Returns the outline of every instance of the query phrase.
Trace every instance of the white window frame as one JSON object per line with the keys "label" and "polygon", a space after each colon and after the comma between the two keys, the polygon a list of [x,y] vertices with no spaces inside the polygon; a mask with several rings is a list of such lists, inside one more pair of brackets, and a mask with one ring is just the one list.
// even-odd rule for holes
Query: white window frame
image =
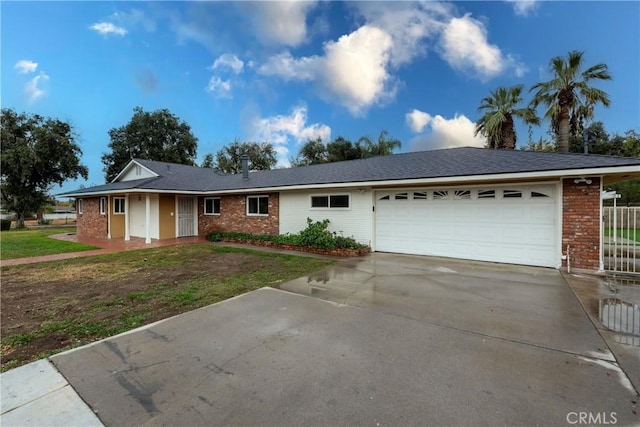
{"label": "white window frame", "polygon": [[[125,215],[126,213],[126,198],[124,197],[114,197],[113,200],[113,214],[116,215]],[[122,209],[121,213],[116,210],[119,204],[122,208]],[[120,199],[121,203],[117,203]]]}
{"label": "white window frame", "polygon": [[[312,194],[309,198],[309,202],[310,210],[330,210],[334,211],[337,210],[351,210],[351,195],[348,193],[339,193],[337,194]],[[331,207],[331,197],[337,197],[340,196],[346,196],[348,199],[348,207]],[[313,197],[327,197],[327,207],[313,207]]]}
{"label": "white window frame", "polygon": [[83,214],[83,199],[79,198],[81,199],[77,199],[76,206],[77,204],[77,210],[78,214]]}
{"label": "white window frame", "polygon": [[107,207],[106,197],[101,197],[100,200],[100,215],[105,215],[106,213],[106,205]]}
{"label": "white window frame", "polygon": [[[249,216],[253,216],[268,217],[269,215],[269,207],[268,209],[269,196],[267,195],[258,195],[254,196],[247,196],[246,199],[246,215]],[[250,203],[249,202],[250,199],[256,199],[257,203],[258,213],[250,213],[249,210]],[[267,200],[267,212],[265,213],[261,213],[259,212],[260,208],[260,199],[262,198],[266,198]]]}
{"label": "white window frame", "polygon": [[[219,216],[221,208],[220,203],[221,198],[219,197],[205,197],[204,200],[204,205],[203,207],[204,215],[214,215]],[[207,212],[207,202],[208,200],[212,200],[212,212]],[[218,200],[218,212],[215,212],[215,200]]]}

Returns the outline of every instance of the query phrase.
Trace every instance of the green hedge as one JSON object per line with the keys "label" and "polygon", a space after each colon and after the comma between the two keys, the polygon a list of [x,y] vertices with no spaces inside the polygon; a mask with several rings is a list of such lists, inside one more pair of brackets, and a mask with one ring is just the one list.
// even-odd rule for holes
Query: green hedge
{"label": "green hedge", "polygon": [[367,246],[359,243],[354,238],[340,236],[335,232],[330,232],[328,229],[329,220],[325,219],[321,221],[314,222],[309,218],[307,218],[307,227],[299,233],[295,234],[273,235],[258,235],[247,233],[233,232],[213,231],[207,234],[207,240],[214,242],[220,241],[226,238],[242,241],[267,241],[271,242],[275,245],[283,245],[302,246],[323,249],[334,249],[339,248],[356,249],[361,249]]}

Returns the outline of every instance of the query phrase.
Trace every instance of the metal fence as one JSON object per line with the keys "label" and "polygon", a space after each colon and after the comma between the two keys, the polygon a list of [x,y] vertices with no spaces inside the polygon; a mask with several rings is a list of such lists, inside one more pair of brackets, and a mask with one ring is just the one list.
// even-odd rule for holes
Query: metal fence
{"label": "metal fence", "polygon": [[602,239],[603,245],[602,249],[603,253],[604,268],[608,271],[627,274],[640,274],[640,231],[638,227],[640,226],[640,207],[603,207],[603,225],[602,230],[603,234]]}

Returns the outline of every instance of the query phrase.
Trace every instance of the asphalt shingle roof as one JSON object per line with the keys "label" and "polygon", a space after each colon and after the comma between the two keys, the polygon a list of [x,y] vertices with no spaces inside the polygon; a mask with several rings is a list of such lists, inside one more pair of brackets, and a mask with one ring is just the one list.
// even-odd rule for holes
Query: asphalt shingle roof
{"label": "asphalt shingle roof", "polygon": [[466,147],[406,153],[364,159],[266,171],[251,172],[248,179],[243,179],[242,174],[224,175],[213,169],[144,160],[135,160],[159,175],[159,177],[133,181],[119,182],[89,188],[64,194],[91,193],[127,189],[164,190],[210,192],[251,189],[264,189],[299,185],[330,184],[452,177],[586,169],[628,166],[637,166],[640,172],[640,159],[570,153],[554,153],[508,150],[496,150]]}

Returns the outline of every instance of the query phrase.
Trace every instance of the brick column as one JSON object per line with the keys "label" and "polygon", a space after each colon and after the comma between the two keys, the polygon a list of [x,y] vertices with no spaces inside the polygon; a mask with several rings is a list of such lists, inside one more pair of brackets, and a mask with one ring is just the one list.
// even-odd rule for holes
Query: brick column
{"label": "brick column", "polygon": [[[600,209],[601,201],[601,177],[586,177],[592,182],[575,182],[576,178],[567,178],[562,181],[562,253],[567,256],[567,245],[570,245],[569,254],[571,268],[582,269],[595,272],[599,270],[600,264],[600,241],[601,213]],[[563,266],[567,265],[565,260]]]}

